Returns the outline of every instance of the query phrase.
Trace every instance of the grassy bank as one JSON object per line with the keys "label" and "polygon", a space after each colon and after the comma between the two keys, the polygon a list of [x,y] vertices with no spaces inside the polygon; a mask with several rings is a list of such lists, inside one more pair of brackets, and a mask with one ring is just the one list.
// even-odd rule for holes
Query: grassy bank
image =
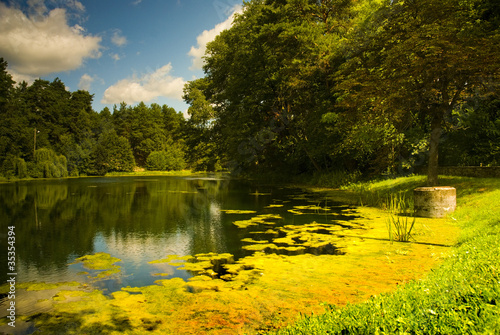
{"label": "grassy bank", "polygon": [[[477,334],[500,334],[500,180],[451,177],[442,177],[440,183],[457,187],[457,211],[447,219],[456,222],[462,229],[460,240],[442,264],[423,279],[410,282],[393,293],[373,296],[366,302],[339,308],[331,305],[330,311],[322,315],[306,317],[293,325],[276,332],[275,334]],[[398,194],[410,198],[414,187],[422,185],[424,177],[410,177],[371,183],[355,184],[345,188],[344,192],[352,201],[372,206],[384,206],[390,194]]]}

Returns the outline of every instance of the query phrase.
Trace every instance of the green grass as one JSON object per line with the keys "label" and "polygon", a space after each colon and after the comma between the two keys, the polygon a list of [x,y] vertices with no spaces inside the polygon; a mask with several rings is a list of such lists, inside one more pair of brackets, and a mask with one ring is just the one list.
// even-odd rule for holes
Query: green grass
{"label": "green grass", "polygon": [[[305,317],[289,327],[280,330],[275,334],[500,334],[500,179],[481,179],[457,177],[442,177],[441,184],[457,187],[457,211],[448,218],[455,221],[463,229],[459,241],[445,261],[425,278],[410,282],[393,293],[376,296],[361,304],[349,305],[343,308],[332,306],[329,312],[318,316]],[[352,185],[345,190],[355,193],[369,204],[382,205],[389,194],[399,193],[411,196],[412,189],[426,181],[421,177],[410,177],[365,184]]]}
{"label": "green grass", "polygon": [[195,172],[190,171],[192,170],[170,171],[151,171],[145,170],[143,171],[119,172],[111,172],[106,174],[106,177],[113,176],[175,176],[194,175],[199,174],[201,173]]}

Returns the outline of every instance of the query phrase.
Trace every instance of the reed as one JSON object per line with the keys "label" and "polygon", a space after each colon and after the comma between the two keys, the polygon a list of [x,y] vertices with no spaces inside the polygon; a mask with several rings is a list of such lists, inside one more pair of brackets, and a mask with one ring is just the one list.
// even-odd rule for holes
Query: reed
{"label": "reed", "polygon": [[408,220],[411,218],[407,217],[396,216],[391,214],[387,222],[388,229],[389,233],[389,238],[392,244],[393,240],[400,242],[409,242],[412,238],[411,234],[416,220],[414,216],[412,220]]}

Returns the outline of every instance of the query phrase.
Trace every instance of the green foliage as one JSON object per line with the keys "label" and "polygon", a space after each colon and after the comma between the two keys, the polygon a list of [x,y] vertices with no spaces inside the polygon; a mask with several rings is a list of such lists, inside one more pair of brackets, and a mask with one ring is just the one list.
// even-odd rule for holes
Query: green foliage
{"label": "green foliage", "polygon": [[486,97],[473,97],[460,106],[453,112],[453,116],[456,120],[453,126],[448,131],[442,144],[443,150],[439,160],[441,164],[450,166],[472,166],[487,165],[498,166],[500,163],[500,96],[496,93]]}
{"label": "green foliage", "polygon": [[150,154],[147,159],[146,164],[147,169],[153,171],[163,171],[180,170],[184,169],[186,165],[183,157],[183,153],[181,149],[175,146],[171,146],[167,151],[155,151]]}
{"label": "green foliage", "polygon": [[101,136],[92,153],[94,169],[91,174],[104,175],[108,172],[114,172],[112,171],[123,172],[132,171],[135,164],[133,153],[128,140],[122,136],[118,136],[114,130]]}
{"label": "green foliage", "polygon": [[28,173],[27,166],[26,162],[22,158],[9,155],[4,161],[1,167],[1,171],[4,176],[8,178],[14,177],[19,178],[24,178],[28,177]]}
{"label": "green foliage", "polygon": [[[393,293],[375,296],[363,303],[342,308],[333,306],[325,315],[305,317],[295,324],[276,332],[276,334],[440,334],[497,334],[500,330],[499,312],[500,294],[500,246],[497,242],[500,234],[500,227],[499,223],[500,209],[496,204],[500,195],[500,183],[495,179],[448,178],[446,182],[459,190],[459,208],[453,216],[464,230],[460,244],[450,250],[442,265],[422,280],[409,282]],[[369,184],[366,188],[382,191],[390,188],[388,182]],[[414,184],[413,180],[398,179],[391,183],[397,186]],[[480,189],[486,191],[476,192]]]}
{"label": "green foliage", "polygon": [[27,165],[28,173],[31,177],[38,178],[59,178],[68,176],[67,165],[67,160],[65,156],[61,155],[57,155],[53,150],[46,148],[42,148],[35,151],[35,161],[31,162]]}
{"label": "green foliage", "polygon": [[350,172],[343,170],[335,171],[325,173],[318,173],[314,174],[310,182],[313,185],[321,186],[322,187],[337,188],[358,182],[362,174],[358,171]]}
{"label": "green foliage", "polygon": [[[141,103],[134,107],[123,104],[112,113],[106,108],[100,113],[96,113],[92,108],[93,95],[86,91],[80,90],[70,93],[59,77],[51,82],[40,79],[36,80],[29,86],[25,81],[16,86],[7,70],[7,63],[0,58],[0,139],[0,172],[9,177],[16,177],[28,175],[38,178],[72,176],[92,174],[102,174],[108,171],[129,171],[137,164],[143,166],[150,152],[165,150],[172,140],[183,147],[185,121],[182,114],[165,105],[161,107],[155,103],[150,106]],[[114,131],[124,139],[106,139],[112,143],[112,150],[104,147],[102,141],[98,144],[100,138]],[[26,161],[26,166],[20,161],[15,163],[12,156]],[[66,162],[56,157],[61,155],[66,156]],[[132,150],[132,161],[127,153]],[[50,151],[40,151],[36,148],[43,148]],[[176,162],[177,167],[184,163]],[[112,160],[106,162],[107,157]],[[116,146],[122,146],[121,150]]]}
{"label": "green foliage", "polygon": [[155,151],[150,153],[147,159],[146,164],[147,169],[153,171],[161,171],[166,170],[167,161],[167,157],[166,152],[162,151]]}
{"label": "green foliage", "polygon": [[391,214],[387,222],[387,225],[389,234],[389,238],[391,242],[395,240],[399,242],[409,242],[412,238],[411,233],[415,224],[416,219],[415,216],[411,222],[408,217],[402,217],[395,215]]}

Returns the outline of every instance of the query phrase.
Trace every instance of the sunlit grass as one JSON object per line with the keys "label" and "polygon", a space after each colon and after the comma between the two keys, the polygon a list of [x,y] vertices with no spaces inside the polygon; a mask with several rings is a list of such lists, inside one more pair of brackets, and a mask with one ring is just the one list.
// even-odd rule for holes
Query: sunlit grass
{"label": "sunlit grass", "polygon": [[[487,334],[500,334],[500,237],[500,179],[482,179],[455,177],[441,177],[441,184],[457,187],[457,211],[448,217],[463,229],[459,242],[452,250],[443,264],[422,280],[409,282],[394,293],[375,296],[363,303],[342,308],[331,306],[331,310],[323,315],[304,318],[290,327],[280,330],[277,334],[468,334],[476,333]],[[423,181],[425,177],[410,177],[364,184],[351,185],[345,189],[362,196],[366,203],[382,205],[388,194],[408,194]]]}

